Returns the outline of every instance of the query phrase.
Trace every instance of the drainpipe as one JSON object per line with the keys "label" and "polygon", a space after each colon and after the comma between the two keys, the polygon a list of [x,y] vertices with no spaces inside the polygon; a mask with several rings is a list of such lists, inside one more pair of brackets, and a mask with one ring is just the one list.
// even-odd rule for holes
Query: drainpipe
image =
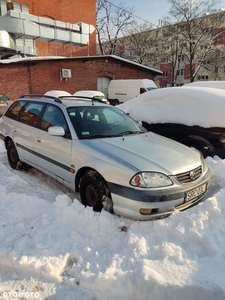
{"label": "drainpipe", "polygon": [[30,64],[29,61],[27,65],[28,77],[28,82],[29,94],[32,94],[32,82],[31,75]]}

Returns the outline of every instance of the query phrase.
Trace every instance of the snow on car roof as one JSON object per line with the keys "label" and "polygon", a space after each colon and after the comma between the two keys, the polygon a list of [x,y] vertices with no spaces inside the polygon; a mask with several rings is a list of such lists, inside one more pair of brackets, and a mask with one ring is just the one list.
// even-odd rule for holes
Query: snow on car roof
{"label": "snow on car roof", "polygon": [[198,87],[196,86],[201,87],[207,87],[221,89],[225,89],[225,81],[196,81],[194,82],[188,83],[182,86],[183,87],[194,87],[192,86]]}
{"label": "snow on car roof", "polygon": [[185,124],[190,126],[197,125],[204,127],[225,127],[224,117],[225,109],[225,90],[212,88],[194,87],[172,87],[153,90],[145,93],[118,106],[122,110],[127,113],[136,120],[145,121],[149,123],[172,123]]}
{"label": "snow on car roof", "polygon": [[65,96],[71,96],[71,94],[65,91],[59,90],[51,90],[47,92],[46,91],[45,95],[50,96],[56,97]]}

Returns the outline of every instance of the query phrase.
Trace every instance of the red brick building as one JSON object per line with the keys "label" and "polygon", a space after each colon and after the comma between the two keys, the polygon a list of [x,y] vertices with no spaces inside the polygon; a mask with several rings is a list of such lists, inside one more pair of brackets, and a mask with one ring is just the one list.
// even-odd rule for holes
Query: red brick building
{"label": "red brick building", "polygon": [[[81,57],[65,58],[50,57],[42,58],[29,58],[19,59],[18,61],[4,60],[0,61],[0,66],[1,70],[0,77],[0,90],[10,97],[11,100],[23,94],[28,94],[32,93],[37,94],[42,94],[50,90],[64,90],[72,94],[77,91],[82,89],[99,90],[107,93],[108,84],[111,79],[140,79],[144,78],[154,80],[155,76],[159,75],[160,71],[149,68],[115,56],[79,56]],[[62,78],[62,70],[69,70],[71,77],[67,78]]]}
{"label": "red brick building", "polygon": [[[111,79],[141,79],[145,78],[154,80],[156,76],[163,72],[114,56],[96,56],[96,30],[89,37],[89,45],[81,47],[72,46],[67,44],[57,44],[53,42],[36,41],[37,53],[37,57],[30,57],[0,60],[0,92],[7,95],[10,99],[14,99],[20,95],[33,93],[42,94],[50,90],[65,90],[72,94],[78,90],[85,89],[99,90],[107,94],[108,85]],[[29,14],[37,16],[74,24],[81,22],[92,25],[96,28],[96,0],[79,0],[75,1],[55,0],[50,1],[42,0],[16,0],[17,4],[13,2],[11,7],[21,6],[21,11],[23,11],[22,5],[28,6],[29,10]],[[63,76],[67,73],[68,76]]]}

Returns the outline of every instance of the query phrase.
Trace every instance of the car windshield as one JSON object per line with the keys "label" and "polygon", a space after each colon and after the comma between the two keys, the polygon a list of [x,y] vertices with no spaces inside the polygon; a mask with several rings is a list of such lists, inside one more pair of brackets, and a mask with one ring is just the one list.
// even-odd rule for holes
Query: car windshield
{"label": "car windshield", "polygon": [[71,107],[67,108],[70,119],[77,134],[78,138],[83,139],[88,139],[109,137],[113,137],[134,134],[139,134],[147,131],[142,126],[126,114],[117,108],[109,106],[95,106],[83,107]]}

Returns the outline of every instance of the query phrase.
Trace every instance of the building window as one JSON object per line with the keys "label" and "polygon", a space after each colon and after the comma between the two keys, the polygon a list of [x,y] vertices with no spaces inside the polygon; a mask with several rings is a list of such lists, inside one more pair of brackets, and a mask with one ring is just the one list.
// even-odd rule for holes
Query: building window
{"label": "building window", "polygon": [[162,48],[165,50],[169,49],[170,48],[168,44],[163,44]]}
{"label": "building window", "polygon": [[207,27],[209,28],[205,28],[205,32],[210,33],[213,31],[213,27]]}
{"label": "building window", "polygon": [[185,55],[179,55],[178,58],[178,62],[182,62],[180,61],[184,62],[185,58]]}
{"label": "building window", "polygon": [[166,57],[165,56],[162,60],[162,63],[168,63],[169,61],[170,60]]}
{"label": "building window", "polygon": [[197,78],[199,80],[208,80],[208,75],[198,75]]}
{"label": "building window", "polygon": [[202,65],[205,65],[210,64],[210,60],[203,60],[202,63]]}
{"label": "building window", "polygon": [[168,71],[163,71],[163,77],[167,77],[168,75]]}
{"label": "building window", "polygon": [[225,19],[225,18],[224,14],[220,19],[220,24],[224,23]]}
{"label": "building window", "polygon": [[187,25],[185,24],[180,26],[180,31],[183,32],[181,31],[186,31],[187,29]]}
{"label": "building window", "polygon": [[163,30],[163,35],[164,37],[169,36],[172,34],[167,30]]}

